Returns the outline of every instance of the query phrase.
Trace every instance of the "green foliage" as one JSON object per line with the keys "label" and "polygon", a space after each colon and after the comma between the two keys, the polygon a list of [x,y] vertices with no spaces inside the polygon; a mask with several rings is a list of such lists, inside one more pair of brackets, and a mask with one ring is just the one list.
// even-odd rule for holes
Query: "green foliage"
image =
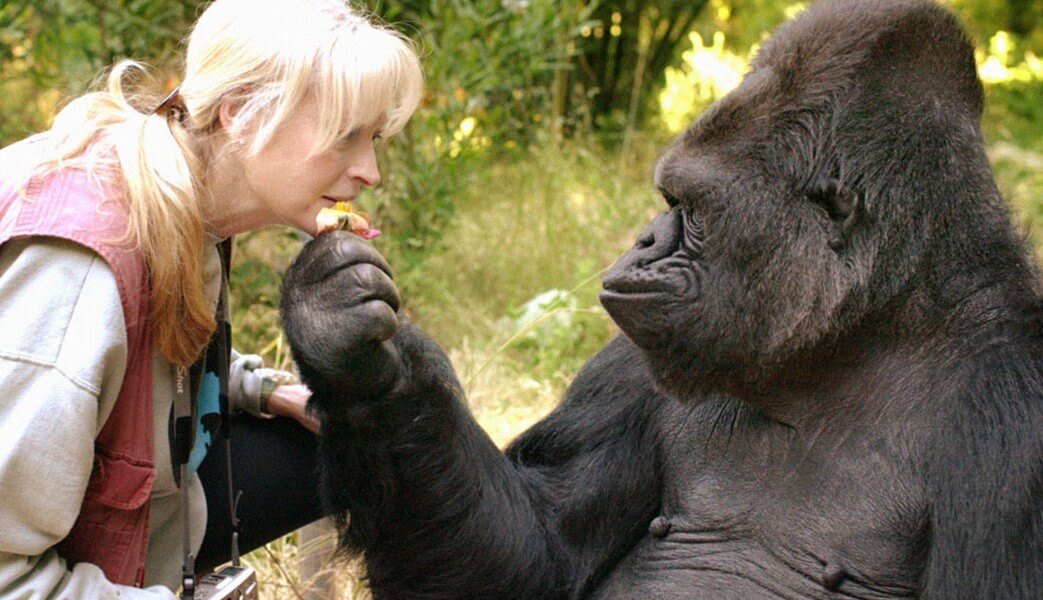
{"label": "green foliage", "polygon": [[649,99],[648,90],[660,84],[665,66],[672,63],[678,50],[684,43],[696,19],[707,5],[709,0],[604,0],[590,3],[591,23],[581,29],[581,39],[577,41],[577,67],[574,79],[592,102],[590,109],[596,124],[602,127],[637,126],[641,123],[646,103]]}
{"label": "green foliage", "polygon": [[748,67],[749,56],[734,53],[725,47],[725,35],[722,31],[715,34],[711,45],[706,45],[699,33],[693,32],[690,37],[692,47],[682,53],[682,64],[680,68],[667,67],[665,74],[666,81],[659,95],[659,111],[663,125],[669,133],[675,135],[684,129],[711,104],[728,93],[739,84]]}
{"label": "green foliage", "polygon": [[380,241],[381,246],[408,268],[419,268],[426,257],[439,248],[445,226],[453,217],[456,197],[494,149],[525,144],[532,138],[532,128],[550,109],[549,87],[557,72],[566,66],[568,55],[560,42],[574,27],[575,16],[561,10],[558,0],[533,0],[524,6],[498,0],[435,0],[430,2],[382,1],[371,2],[371,9],[417,40],[428,85],[424,103],[402,135],[389,141],[385,154],[386,185],[361,202],[375,212],[390,235]]}
{"label": "green foliage", "polygon": [[1011,204],[1020,222],[1025,226],[1038,248],[1043,249],[1043,101],[1043,61],[1035,55],[1033,42],[1001,30],[992,34],[988,43],[978,52],[979,70],[986,84],[986,108],[983,120],[983,128],[999,188]]}
{"label": "green foliage", "polygon": [[280,328],[279,307],[283,274],[303,244],[303,235],[281,227],[273,227],[237,236],[230,277],[231,297],[231,312],[235,346],[243,352],[263,353],[268,364],[282,364],[287,355],[286,349],[281,347],[278,340]]}
{"label": "green foliage", "polygon": [[988,91],[988,99],[984,121],[986,136],[989,142],[989,151],[1000,190],[1012,205],[1019,219],[1026,227],[1038,249],[1037,253],[1043,260],[1043,104],[1039,101],[1043,94],[1043,81],[1025,82],[1012,81],[992,86]]}
{"label": "green foliage", "polygon": [[156,66],[161,77],[170,78],[177,58],[179,42],[186,34],[203,0],[185,0],[157,2],[152,0],[0,0],[0,146],[45,128],[60,103],[87,90],[107,67],[122,58],[133,58]]}
{"label": "green foliage", "polygon": [[1043,4],[1037,0],[949,0],[967,24],[972,33],[980,43],[988,39],[998,30],[1007,30],[1024,39],[1033,39],[1035,44],[1043,43]]}
{"label": "green foliage", "polygon": [[579,298],[576,293],[558,289],[554,289],[539,294],[522,305],[510,310],[498,323],[500,330],[515,332],[505,347],[524,370],[539,380],[567,382],[587,358],[605,343],[610,329],[606,327],[606,313],[596,304],[581,307]]}

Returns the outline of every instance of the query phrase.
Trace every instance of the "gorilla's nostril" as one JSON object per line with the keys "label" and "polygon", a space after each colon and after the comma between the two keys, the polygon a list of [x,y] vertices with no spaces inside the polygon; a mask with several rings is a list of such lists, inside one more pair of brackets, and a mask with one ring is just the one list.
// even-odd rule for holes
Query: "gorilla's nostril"
{"label": "gorilla's nostril", "polygon": [[649,231],[645,231],[638,237],[635,245],[639,248],[647,248],[653,246],[655,242],[655,237],[653,233]]}

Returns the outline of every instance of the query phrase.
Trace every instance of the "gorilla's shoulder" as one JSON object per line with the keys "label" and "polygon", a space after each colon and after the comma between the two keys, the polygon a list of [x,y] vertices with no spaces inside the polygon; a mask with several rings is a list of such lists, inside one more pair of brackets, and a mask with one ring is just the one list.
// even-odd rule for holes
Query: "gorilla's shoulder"
{"label": "gorilla's shoulder", "polygon": [[661,394],[655,386],[653,377],[643,351],[624,335],[619,335],[612,340],[587,363],[577,375],[571,387],[566,403],[570,400],[582,400],[590,397],[603,399],[622,396],[629,397],[636,393],[641,396]]}
{"label": "gorilla's shoulder", "polygon": [[516,438],[505,451],[508,457],[520,464],[560,464],[575,456],[609,447],[632,446],[625,452],[638,454],[655,451],[653,431],[660,407],[671,399],[656,387],[641,350],[623,335],[619,335],[587,362],[570,386],[563,401],[542,420]]}

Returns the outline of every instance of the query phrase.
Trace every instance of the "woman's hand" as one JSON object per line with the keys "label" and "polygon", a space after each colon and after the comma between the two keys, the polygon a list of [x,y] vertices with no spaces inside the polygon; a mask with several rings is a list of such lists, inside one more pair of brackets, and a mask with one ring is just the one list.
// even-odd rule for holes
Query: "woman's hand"
{"label": "woman's hand", "polygon": [[306,409],[308,400],[313,393],[307,386],[300,384],[294,385],[277,385],[269,395],[267,407],[270,415],[281,416],[293,418],[304,427],[317,434],[320,432],[320,423]]}

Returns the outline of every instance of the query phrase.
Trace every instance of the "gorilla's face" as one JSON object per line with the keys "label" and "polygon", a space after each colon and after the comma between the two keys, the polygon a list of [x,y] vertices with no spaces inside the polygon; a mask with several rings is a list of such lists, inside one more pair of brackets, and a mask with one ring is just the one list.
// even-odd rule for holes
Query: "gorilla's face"
{"label": "gorilla's face", "polygon": [[739,89],[720,101],[674,144],[657,166],[655,182],[669,208],[638,237],[636,247],[618,260],[605,279],[601,301],[622,330],[646,351],[670,388],[704,387],[720,377],[744,378],[800,347],[814,342],[829,330],[832,317],[853,284],[844,256],[855,212],[852,196],[826,179],[807,181],[808,168],[789,139],[807,135],[788,111],[779,109],[776,77],[768,68],[749,76]]}
{"label": "gorilla's face", "polygon": [[[735,391],[768,379],[791,359],[843,334],[874,306],[880,311],[917,271],[940,207],[929,205],[931,177],[945,167],[955,142],[939,138],[960,127],[962,135],[974,129],[978,87],[970,48],[955,34],[956,48],[926,48],[916,21],[899,30],[877,15],[876,39],[858,39],[849,32],[867,29],[862,15],[851,9],[849,27],[823,27],[812,8],[810,15],[784,26],[765,46],[741,85],[710,108],[661,158],[654,179],[669,208],[640,235],[635,247],[617,261],[604,280],[601,302],[626,335],[645,351],[662,385],[679,395],[710,391]],[[951,64],[933,59],[932,53],[961,56]],[[910,80],[895,81],[895,72]]]}

